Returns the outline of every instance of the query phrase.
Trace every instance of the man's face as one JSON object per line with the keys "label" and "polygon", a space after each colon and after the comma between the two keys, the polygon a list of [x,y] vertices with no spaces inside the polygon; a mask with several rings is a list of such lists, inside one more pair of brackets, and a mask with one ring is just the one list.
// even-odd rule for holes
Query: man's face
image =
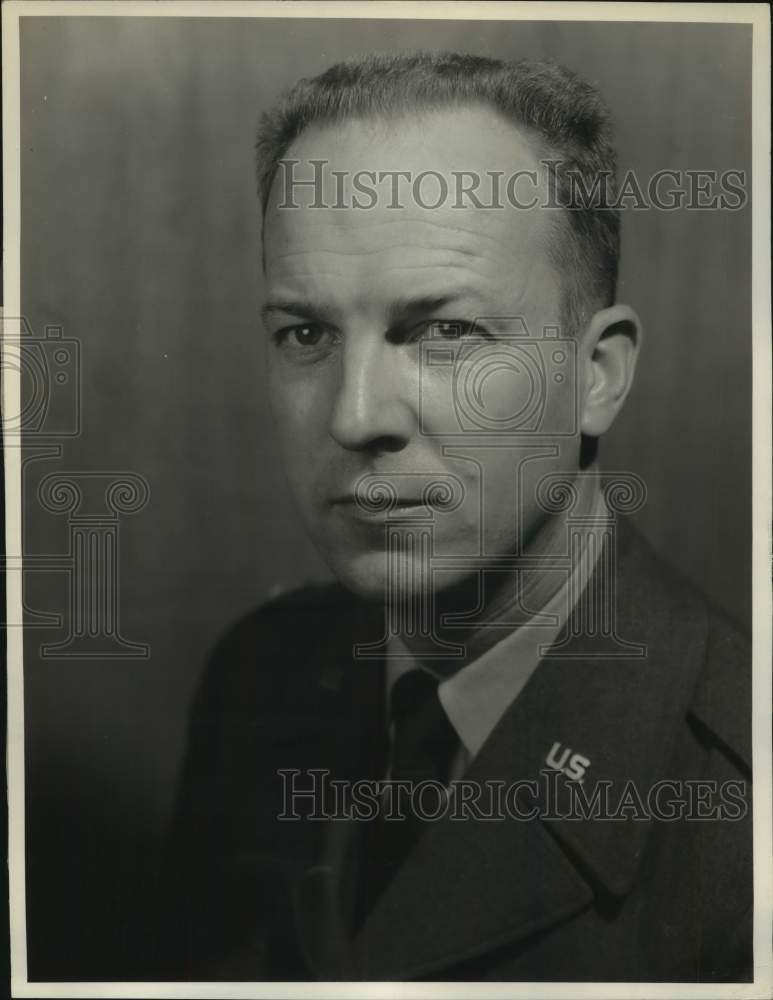
{"label": "man's face", "polygon": [[[351,207],[351,187],[347,186],[342,208],[309,208],[315,192],[296,188],[294,199],[301,208],[282,208],[284,182],[275,179],[265,222],[266,311],[271,399],[289,480],[310,535],[339,579],[362,597],[381,598],[386,581],[385,528],[395,516],[425,517],[432,521],[434,556],[447,559],[447,567],[428,581],[420,555],[406,544],[396,557],[413,586],[441,590],[468,578],[475,570],[465,557],[505,555],[535,544],[546,517],[534,496],[537,482],[548,472],[577,470],[580,437],[572,418],[576,393],[574,357],[563,344],[542,350],[543,329],[560,327],[561,287],[548,259],[548,241],[555,236],[555,209],[479,208],[466,199],[456,208],[454,171],[477,171],[485,178],[478,196],[486,204],[489,172],[542,171],[526,139],[491,110],[471,108],[427,112],[390,121],[357,121],[305,131],[286,156],[299,161],[295,177],[311,177],[310,159],[328,160],[324,202],[332,206],[337,200],[333,171],[410,171],[413,177],[428,169],[445,175],[451,193],[437,209],[415,203],[409,182],[401,189],[400,208],[393,208],[392,181],[377,184],[377,205],[367,210]],[[384,477],[398,494],[398,505],[391,513],[364,511],[355,498],[357,483],[370,474]],[[449,482],[461,502],[452,509],[424,501],[423,489],[432,481]],[[538,423],[515,415],[528,413],[536,391],[542,400]],[[425,204],[438,200],[438,184],[430,180],[420,191]],[[513,347],[513,331],[528,329],[530,347]],[[523,204],[544,193],[533,185],[520,198]],[[550,356],[561,361],[558,380],[552,373]]]}

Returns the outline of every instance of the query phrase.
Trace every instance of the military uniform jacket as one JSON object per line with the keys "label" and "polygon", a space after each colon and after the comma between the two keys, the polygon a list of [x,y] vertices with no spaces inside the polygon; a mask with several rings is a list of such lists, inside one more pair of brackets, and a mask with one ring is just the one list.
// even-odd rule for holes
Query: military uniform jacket
{"label": "military uniform jacket", "polygon": [[[310,787],[309,770],[346,782],[383,778],[386,756],[383,715],[384,665],[378,660],[353,660],[353,644],[380,639],[383,617],[334,586],[305,589],[252,613],[225,635],[207,666],[192,710],[188,750],[168,853],[160,976],[177,979],[275,980],[744,981],[752,979],[751,660],[745,635],[661,563],[635,530],[620,522],[615,576],[616,636],[570,635],[556,641],[559,655],[547,655],[473,761],[464,779],[489,787],[533,780],[556,796],[559,807],[529,820],[443,817],[430,826],[355,936],[350,933],[349,913],[355,887],[360,826],[356,820],[311,818],[320,805],[309,796],[299,806],[303,819],[277,819],[287,808],[288,772],[298,772],[295,788]],[[569,818],[562,809],[571,783],[583,769],[582,788],[591,804],[594,790],[607,789],[610,812]],[[606,585],[596,569],[586,592]]]}

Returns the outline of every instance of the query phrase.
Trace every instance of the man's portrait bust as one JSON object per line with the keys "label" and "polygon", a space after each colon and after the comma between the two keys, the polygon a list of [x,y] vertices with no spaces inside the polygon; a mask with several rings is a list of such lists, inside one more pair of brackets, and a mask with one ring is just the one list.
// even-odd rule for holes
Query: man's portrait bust
{"label": "man's portrait bust", "polygon": [[622,222],[612,122],[601,94],[573,72],[549,61],[506,62],[457,52],[366,55],[299,82],[262,120],[257,141],[267,387],[287,479],[303,524],[337,581],[283,594],[244,617],[216,644],[195,698],[164,877],[172,941],[163,943],[167,978],[250,980],[411,980],[735,982],[751,976],[750,653],[744,632],[658,557],[627,516],[646,501],[646,485],[632,470],[605,466],[604,437],[626,403],[646,335],[633,304],[617,295]]}

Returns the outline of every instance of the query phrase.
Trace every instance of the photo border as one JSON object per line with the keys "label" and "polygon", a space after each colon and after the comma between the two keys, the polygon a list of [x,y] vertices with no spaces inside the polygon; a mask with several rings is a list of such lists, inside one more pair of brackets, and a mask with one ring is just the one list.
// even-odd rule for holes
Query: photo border
{"label": "photo border", "polygon": [[[3,51],[4,317],[20,317],[20,125],[19,20],[23,17],[124,17],[326,19],[401,19],[742,23],[753,25],[752,118],[753,275],[752,292],[753,418],[753,742],[754,800],[753,804],[755,908],[754,923],[755,982],[751,983],[586,983],[513,982],[407,983],[345,982],[334,983],[228,982],[29,982],[26,957],[24,696],[22,628],[7,628],[8,704],[7,757],[10,933],[12,997],[272,997],[424,997],[549,998],[701,998],[705,1000],[764,998],[771,996],[771,937],[773,930],[773,855],[771,835],[771,615],[771,423],[770,190],[770,27],[768,4],[527,3],[455,2],[339,2],[322,5],[310,2],[186,2],[174,0],[123,0],[85,3],[8,0],[2,6]],[[21,559],[21,433],[5,429],[6,556]],[[3,365],[3,413],[12,415],[20,409],[20,372]],[[6,574],[8,621],[22,621],[22,573]]]}

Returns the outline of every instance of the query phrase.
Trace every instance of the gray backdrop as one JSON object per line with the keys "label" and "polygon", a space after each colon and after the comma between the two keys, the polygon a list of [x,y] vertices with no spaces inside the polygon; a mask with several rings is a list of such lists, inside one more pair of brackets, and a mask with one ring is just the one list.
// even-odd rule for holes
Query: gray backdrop
{"label": "gray backdrop", "polygon": [[[278,588],[325,576],[292,511],[274,447],[263,382],[259,250],[252,153],[257,115],[291,82],[362,50],[445,47],[507,58],[550,56],[597,82],[617,118],[620,165],[647,177],[659,169],[747,169],[750,161],[751,27],[700,25],[99,18],[22,18],[22,296],[24,313],[38,335],[50,323],[82,342],[82,435],[66,444],[63,458],[30,464],[25,483],[25,539],[29,553],[61,553],[67,545],[67,519],[42,510],[34,491],[42,476],[53,471],[134,471],[147,479],[153,495],[145,509],[120,521],[121,628],[126,638],[150,644],[149,660],[40,660],[39,643],[62,638],[63,632],[29,632],[26,659],[30,974],[41,978],[142,978],[157,855],[182,754],[186,711],[208,649],[225,626]],[[636,519],[658,550],[738,618],[750,618],[750,209],[739,212],[625,212],[620,296],[640,311],[647,335],[636,386],[602,453],[606,467],[635,470],[647,482],[650,500]],[[67,596],[62,573],[28,574],[27,603],[39,610],[63,610]]]}

